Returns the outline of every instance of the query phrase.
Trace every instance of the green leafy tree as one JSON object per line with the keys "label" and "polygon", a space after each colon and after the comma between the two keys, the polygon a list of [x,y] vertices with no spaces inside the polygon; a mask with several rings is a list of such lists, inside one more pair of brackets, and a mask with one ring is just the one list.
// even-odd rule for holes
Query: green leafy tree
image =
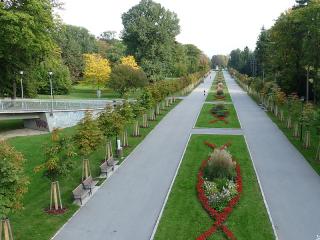
{"label": "green leafy tree", "polygon": [[76,143],[79,150],[80,155],[86,157],[88,157],[91,153],[97,149],[102,140],[102,133],[99,127],[98,122],[98,121],[93,119],[93,116],[91,112],[87,111],[84,117],[77,126],[77,131],[74,137],[75,143]]}
{"label": "green leafy tree", "polygon": [[23,196],[27,191],[27,187],[29,183],[27,177],[25,176],[24,165],[25,161],[22,154],[16,150],[7,143],[3,141],[0,141],[0,204],[0,220],[8,217],[9,213],[20,209],[23,207],[22,202]]}
{"label": "green leafy tree", "polygon": [[16,83],[19,71],[23,70],[26,71],[36,66],[57,49],[52,36],[55,29],[55,23],[53,19],[53,9],[52,2],[48,0],[31,0],[29,1],[24,1],[22,5],[19,1],[0,1],[0,69],[1,67],[0,75],[1,95],[9,95],[16,98],[17,85]]}
{"label": "green leafy tree", "polygon": [[120,93],[122,96],[128,91],[143,87],[148,83],[147,78],[143,70],[139,69],[135,69],[127,65],[121,64],[119,64],[114,67],[107,85],[116,92]]}
{"label": "green leafy tree", "polygon": [[166,9],[159,4],[154,2],[151,0],[142,0],[139,4],[133,7],[127,12],[122,15],[122,21],[124,26],[124,30],[122,34],[122,38],[127,47],[127,51],[129,55],[133,55],[149,77],[154,80],[159,80],[165,75],[166,75],[172,60],[172,51],[176,37],[180,32],[179,20],[176,14]]}

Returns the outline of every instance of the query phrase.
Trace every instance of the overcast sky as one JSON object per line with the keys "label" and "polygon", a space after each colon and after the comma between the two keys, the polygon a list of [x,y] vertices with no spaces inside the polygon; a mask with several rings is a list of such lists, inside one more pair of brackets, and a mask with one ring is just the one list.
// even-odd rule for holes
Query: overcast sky
{"label": "overcast sky", "polygon": [[[250,48],[254,48],[260,30],[263,25],[268,28],[273,25],[275,19],[284,11],[291,7],[296,2],[293,0],[155,0],[168,9],[177,13],[180,20],[181,34],[176,38],[180,43],[191,43],[196,45],[210,57],[215,54],[228,54],[232,49],[239,48],[243,48],[248,45]],[[121,20],[122,13],[127,11],[133,6],[137,4],[141,0],[61,0],[65,2],[64,9],[59,13],[65,23],[85,27],[92,33],[98,36],[103,31],[110,30],[120,32],[123,28]]]}

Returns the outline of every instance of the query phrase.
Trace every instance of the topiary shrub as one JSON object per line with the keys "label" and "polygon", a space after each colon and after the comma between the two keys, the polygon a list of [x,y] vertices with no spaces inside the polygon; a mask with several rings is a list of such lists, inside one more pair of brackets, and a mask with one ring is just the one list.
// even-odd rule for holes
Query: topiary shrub
{"label": "topiary shrub", "polygon": [[217,86],[218,90],[220,88],[221,89],[225,88],[224,87],[223,83],[221,82],[219,82]]}
{"label": "topiary shrub", "polygon": [[206,180],[211,181],[212,181],[217,178],[222,178],[233,179],[236,174],[235,169],[235,164],[232,159],[232,155],[226,150],[222,149],[215,149],[211,154],[207,165],[204,170],[204,176]]}
{"label": "topiary shrub", "polygon": [[223,88],[218,88],[216,92],[217,96],[223,96],[224,94]]}

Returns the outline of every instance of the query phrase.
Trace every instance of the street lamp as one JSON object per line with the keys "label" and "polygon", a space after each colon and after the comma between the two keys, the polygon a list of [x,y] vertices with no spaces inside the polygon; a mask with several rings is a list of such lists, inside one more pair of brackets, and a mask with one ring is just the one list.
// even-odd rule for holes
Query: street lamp
{"label": "street lamp", "polygon": [[303,135],[302,137],[303,131],[303,116],[304,104],[304,100],[305,100],[303,96],[300,98],[301,104],[301,114],[300,129],[300,141],[302,141]]}
{"label": "street lamp", "polygon": [[51,70],[49,73],[48,71],[49,77],[50,87],[51,101],[51,111],[50,115],[53,116],[53,93],[52,78],[53,73]]}
{"label": "street lamp", "polygon": [[21,93],[21,97],[23,100],[24,96],[23,81],[23,77],[24,71],[21,71],[19,72],[21,77],[20,76],[20,81]]}

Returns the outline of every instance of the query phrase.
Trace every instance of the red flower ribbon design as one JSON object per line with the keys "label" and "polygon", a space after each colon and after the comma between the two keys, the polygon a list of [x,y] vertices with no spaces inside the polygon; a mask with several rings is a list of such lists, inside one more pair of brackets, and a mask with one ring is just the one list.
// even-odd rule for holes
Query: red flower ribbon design
{"label": "red flower ribbon design", "polygon": [[[208,213],[215,221],[211,228],[210,228],[195,239],[200,240],[205,240],[213,234],[220,228],[230,240],[236,240],[236,238],[232,232],[232,231],[227,228],[224,224],[230,214],[233,210],[233,209],[240,199],[240,196],[242,192],[242,181],[240,167],[238,163],[236,166],[236,174],[237,172],[236,180],[237,190],[238,194],[230,200],[225,208],[220,212],[211,207],[210,206],[207,196],[205,194],[203,186],[204,184],[203,171],[206,166],[208,162],[208,159],[202,162],[198,176],[198,182],[196,187],[198,193],[198,197],[203,207]],[[205,144],[213,149],[217,146],[216,145],[205,141]],[[226,143],[219,149],[224,149],[230,146],[232,143]]]}

